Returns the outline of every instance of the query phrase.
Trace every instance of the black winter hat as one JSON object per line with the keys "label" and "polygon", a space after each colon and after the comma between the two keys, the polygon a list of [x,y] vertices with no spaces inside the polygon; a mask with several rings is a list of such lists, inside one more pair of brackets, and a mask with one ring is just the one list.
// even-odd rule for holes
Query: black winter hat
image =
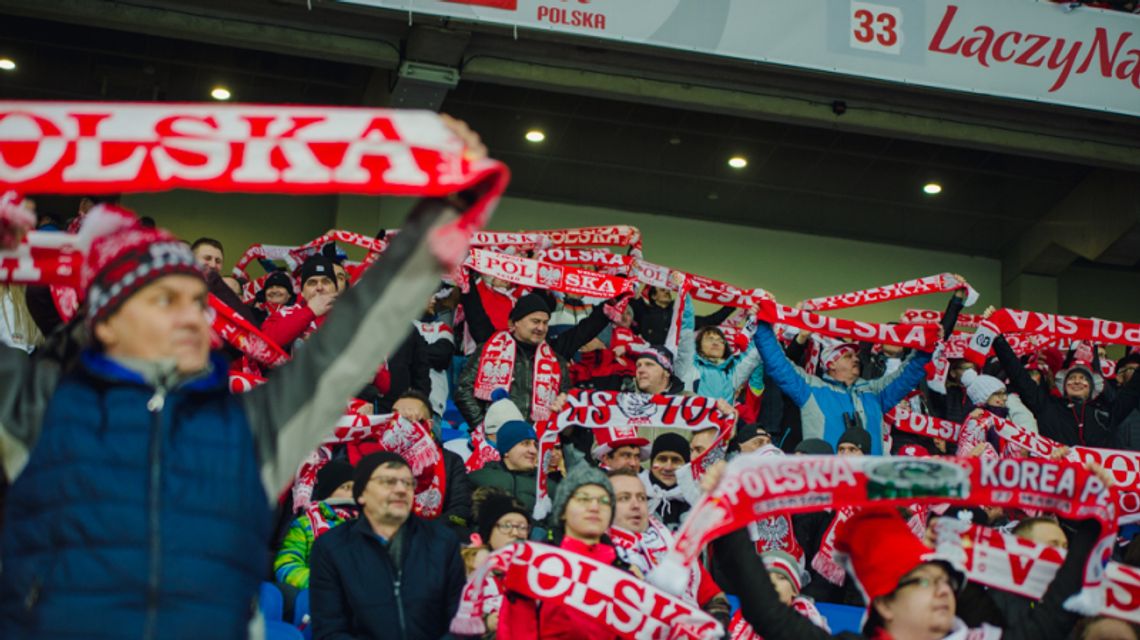
{"label": "black winter hat", "polygon": [[846,443],[853,444],[861,450],[865,454],[871,454],[871,436],[869,432],[860,427],[852,427],[844,431],[838,442],[839,445]]}
{"label": "black winter hat", "polygon": [[394,463],[404,467],[410,467],[405,459],[399,455],[388,451],[379,451],[361,458],[354,469],[353,478],[353,503],[359,503],[359,499],[377,467],[390,463]]}
{"label": "black winter hat", "polygon": [[748,441],[760,435],[765,434],[771,437],[771,431],[759,423],[752,423],[754,424],[738,425],[733,441],[738,445]]}
{"label": "black winter hat", "polygon": [[653,441],[651,451],[650,460],[654,459],[660,452],[674,452],[680,455],[687,464],[690,460],[690,444],[684,437],[676,433],[669,432],[660,435]]}
{"label": "black winter hat", "polygon": [[477,531],[484,545],[490,546],[490,538],[493,528],[503,516],[512,513],[521,514],[529,524],[530,518],[525,506],[512,496],[501,492],[495,491],[488,493],[478,507]]}
{"label": "black winter hat", "polygon": [[535,293],[531,293],[521,297],[515,304],[509,316],[510,320],[516,322],[533,313],[538,312],[543,312],[549,315],[551,314],[551,309],[543,296]]}
{"label": "black winter hat", "polygon": [[301,266],[300,277],[300,282],[302,287],[309,278],[317,276],[325,276],[331,279],[335,287],[339,286],[337,279],[333,261],[322,255],[319,254],[308,257]]}
{"label": "black winter hat", "polygon": [[294,293],[293,280],[288,274],[283,271],[273,271],[266,279],[263,284],[262,290],[264,291],[275,286],[281,287],[287,290],[291,296]]}
{"label": "black winter hat", "polygon": [[795,448],[794,452],[797,454],[820,455],[834,455],[835,451],[833,447],[823,439],[815,438],[809,438],[801,441]]}
{"label": "black winter hat", "polygon": [[316,475],[316,482],[312,494],[312,501],[322,501],[326,499],[338,488],[346,482],[353,480],[353,466],[345,460],[331,460],[319,469]]}

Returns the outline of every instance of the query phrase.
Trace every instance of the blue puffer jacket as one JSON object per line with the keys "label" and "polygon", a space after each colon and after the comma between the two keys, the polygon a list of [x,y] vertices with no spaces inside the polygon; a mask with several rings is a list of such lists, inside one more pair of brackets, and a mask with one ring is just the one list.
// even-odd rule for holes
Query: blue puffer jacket
{"label": "blue puffer jacket", "polygon": [[[725,400],[730,404],[734,402],[738,390],[752,375],[762,362],[756,349],[750,345],[748,349],[742,353],[731,353],[731,345],[725,344],[727,358],[718,363],[713,362],[699,354],[699,349],[696,343],[695,318],[692,299],[686,295],[684,304],[677,356],[675,366],[677,375],[685,384],[686,388],[701,396]],[[762,389],[762,380],[763,372],[762,368],[755,378],[760,381],[758,389]]]}
{"label": "blue puffer jacket", "polygon": [[844,385],[834,380],[811,375],[789,361],[769,324],[761,322],[754,336],[754,343],[762,358],[766,372],[801,409],[803,438],[823,438],[835,448],[846,427],[843,415],[858,416],[863,427],[871,433],[872,455],[883,454],[881,434],[883,415],[906,396],[925,377],[924,367],[931,357],[929,353],[915,352],[908,356],[904,366],[892,373],[874,380],[857,380],[851,385]]}
{"label": "blue puffer jacket", "polygon": [[[251,598],[264,572],[269,521],[268,504],[253,451],[253,435],[237,398],[229,394],[225,361],[215,361],[210,372],[160,395],[141,376],[98,354],[87,352],[78,371],[61,379],[44,416],[44,427],[24,473],[17,478],[8,495],[3,540],[4,567],[0,587],[0,635],[6,639],[55,637],[208,638],[245,638],[248,632]],[[101,635],[93,635],[91,619],[98,619]]]}

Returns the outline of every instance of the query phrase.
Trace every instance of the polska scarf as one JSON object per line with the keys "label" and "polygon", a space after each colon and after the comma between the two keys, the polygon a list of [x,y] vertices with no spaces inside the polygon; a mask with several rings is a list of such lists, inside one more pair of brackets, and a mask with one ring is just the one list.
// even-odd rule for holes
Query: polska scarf
{"label": "polska scarf", "polygon": [[340,444],[361,446],[360,454],[371,453],[365,441],[376,442],[371,448],[396,453],[407,461],[416,480],[414,511],[418,516],[430,519],[441,515],[445,489],[445,467],[441,450],[432,437],[430,424],[411,422],[397,414],[373,415],[368,416],[354,414],[344,416],[338,421],[333,433],[302,461],[297,472],[292,492],[294,509],[308,508],[316,480],[317,471],[332,458],[333,447]]}
{"label": "polska scarf", "polygon": [[239,314],[211,293],[208,298],[212,330],[223,340],[236,348],[243,354],[258,364],[268,368],[275,368],[289,361],[289,355]]}
{"label": "polska scarf", "polygon": [[630,574],[582,555],[553,546],[532,542],[519,542],[493,553],[483,565],[471,574],[464,588],[458,611],[450,626],[450,632],[459,635],[480,635],[484,633],[482,594],[487,592],[487,584],[493,571],[502,573],[506,591],[541,602],[545,605],[567,607],[594,620],[622,638],[653,640],[665,638],[680,640],[710,640],[722,637],[720,624],[697,606],[660,590]]}
{"label": "polska scarf", "polygon": [[800,513],[824,508],[882,506],[907,506],[916,504],[989,505],[1047,510],[1069,518],[1095,518],[1100,525],[1101,536],[1083,572],[1085,590],[1065,603],[1068,608],[1083,613],[1094,613],[1101,607],[1097,599],[1104,572],[1100,560],[1111,550],[1116,531],[1116,489],[1106,488],[1094,474],[1072,462],[1031,459],[957,459],[933,458],[808,456],[781,457],[741,456],[730,462],[718,486],[695,506],[676,538],[675,544],[650,577],[653,582],[674,594],[683,588],[685,569],[709,541],[773,513]]}
{"label": "polska scarf", "polygon": [[1140,324],[1103,320],[1095,318],[1091,319],[1034,312],[1000,309],[994,313],[979,326],[967,348],[965,357],[979,367],[983,366],[992,348],[993,341],[999,334],[1016,333],[1027,333],[1047,336],[1052,339],[1074,341],[1090,341],[1100,344],[1117,344],[1140,346]]}
{"label": "polska scarf", "polygon": [[944,273],[893,284],[836,295],[814,298],[803,302],[803,309],[810,311],[824,311],[842,309],[873,304],[928,294],[953,291],[964,288],[968,293],[963,305],[972,307],[979,295],[972,287],[959,281],[952,274]]}
{"label": "polska scarf", "polygon": [[[641,533],[632,532],[615,525],[609,529],[608,535],[620,558],[631,566],[637,567],[646,576],[657,564],[672,542],[672,535],[664,524],[656,518],[650,516],[646,530]],[[698,565],[693,565],[690,569],[690,575],[684,591],[681,595],[687,602],[699,605],[698,599],[701,577],[701,572]]]}
{"label": "polska scarf", "polygon": [[[511,334],[504,330],[494,334],[484,345],[479,361],[479,366],[474,384],[474,397],[490,402],[493,391],[500,388],[510,391],[514,375],[518,346],[517,342]],[[546,420],[550,415],[553,403],[560,390],[561,366],[552,348],[544,341],[537,345],[534,358],[531,397],[531,418],[536,421]]]}

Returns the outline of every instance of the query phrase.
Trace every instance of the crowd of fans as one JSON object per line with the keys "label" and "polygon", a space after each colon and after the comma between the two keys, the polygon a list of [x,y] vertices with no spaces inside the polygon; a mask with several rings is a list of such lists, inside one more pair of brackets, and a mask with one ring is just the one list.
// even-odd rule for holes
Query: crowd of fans
{"label": "crowd of fans", "polygon": [[[309,424],[319,399],[331,394],[321,373],[343,365],[342,356],[366,357],[357,330],[382,280],[348,268],[346,254],[330,243],[291,271],[275,263],[249,299],[246,283],[222,270],[234,257],[217,239],[198,238],[155,264],[146,248],[177,239],[138,221],[106,251],[91,286],[110,291],[80,325],[64,323],[44,290],[5,288],[3,386],[0,397],[6,465],[24,455],[27,466],[7,492],[0,605],[4,637],[63,637],[84,626],[76,618],[103,616],[108,634],[129,637],[243,636],[250,585],[271,580],[285,595],[286,609],[310,603],[303,629],[317,639],[446,637],[467,577],[493,553],[522,540],[541,541],[644,578],[717,474],[720,462],[698,482],[690,464],[716,443],[717,432],[566,429],[548,459],[540,459],[536,423],[559,411],[569,394],[584,389],[709,397],[737,420],[726,455],[980,455],[984,447],[896,432],[887,443],[879,436],[885,415],[898,405],[957,423],[985,410],[1065,445],[1140,450],[1140,353],[1129,353],[1105,367],[1103,350],[1045,350],[1021,358],[999,337],[993,359],[979,370],[967,360],[953,360],[944,392],[928,388],[925,373],[931,354],[884,345],[820,341],[805,331],[791,336],[764,322],[741,339],[723,327],[732,307],[697,316],[694,302],[665,288],[642,287],[619,316],[605,313],[610,301],[518,287],[471,271],[468,290],[443,282],[406,338],[384,362],[372,362],[368,382],[354,394],[353,412],[431,425],[445,486],[437,518],[417,516],[417,463],[374,442],[334,443],[316,475],[309,505],[299,505],[274,480],[294,476],[298,430],[319,437],[331,424]],[[925,541],[895,512],[867,511],[845,520],[833,544],[850,552],[854,581],[821,575],[816,559],[838,513],[822,509],[733,534],[715,542],[687,596],[738,638],[828,637],[832,631],[817,605],[832,603],[863,608],[867,637],[907,640],[997,632],[1024,638],[1140,638],[1140,627],[1108,617],[1082,619],[1060,605],[1082,585],[1072,571],[1061,571],[1041,602],[970,584],[948,563],[932,559]],[[607,626],[568,607],[521,598],[503,589],[484,610],[486,637],[613,638]],[[193,361],[207,328],[202,305],[207,290],[239,313],[294,360],[279,371],[259,367],[230,346],[227,360]],[[945,513],[1067,550],[1074,564],[1091,552],[1091,525],[993,507]],[[229,405],[219,374],[253,369],[269,381]],[[482,370],[507,362],[506,384],[487,393],[478,384]],[[545,474],[553,506],[548,517],[535,519],[537,474]],[[61,353],[61,335],[85,330],[86,352]],[[952,332],[965,295],[951,293],[941,329]],[[126,263],[140,275],[132,286],[118,287],[106,275]],[[165,323],[176,334],[169,352],[136,342],[169,340],[146,324]],[[278,499],[275,531],[257,499],[259,486]],[[667,347],[675,305],[682,305],[676,354]],[[1122,537],[1116,556],[1140,566],[1140,554]],[[142,487],[119,468],[148,467]],[[118,439],[112,454],[93,454],[109,438]],[[78,517],[60,509],[86,501]],[[156,575],[118,575],[145,566]],[[131,597],[109,597],[124,584]],[[83,200],[81,218],[97,199]]]}

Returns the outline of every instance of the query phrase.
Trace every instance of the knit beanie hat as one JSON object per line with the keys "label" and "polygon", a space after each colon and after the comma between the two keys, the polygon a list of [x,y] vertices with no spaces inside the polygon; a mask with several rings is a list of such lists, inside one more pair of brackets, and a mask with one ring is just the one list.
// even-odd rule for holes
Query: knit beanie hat
{"label": "knit beanie hat", "polygon": [[551,310],[544,297],[536,293],[531,293],[521,297],[515,304],[509,315],[510,320],[516,322],[535,312],[543,312],[550,316]]}
{"label": "knit beanie hat", "polygon": [[834,455],[835,451],[831,445],[824,440],[817,438],[809,438],[801,441],[794,449],[794,453],[812,455]]}
{"label": "knit beanie hat", "polygon": [[495,436],[504,424],[511,421],[526,421],[518,407],[510,398],[509,392],[505,389],[500,388],[494,390],[491,395],[491,403],[485,413],[483,422],[484,432],[487,436]]}
{"label": "knit beanie hat", "polygon": [[527,422],[520,420],[513,420],[504,424],[497,432],[495,446],[501,456],[505,457],[510,450],[520,443],[529,440],[537,440],[537,436],[533,427]]}
{"label": "knit beanie hat", "polygon": [[333,261],[321,254],[317,254],[307,258],[301,267],[300,274],[300,281],[302,288],[309,278],[319,276],[325,276],[332,280],[334,287],[339,287]]}
{"label": "knit beanie hat", "polygon": [[1006,389],[1005,384],[995,377],[978,373],[971,368],[962,373],[961,381],[966,390],[969,400],[975,405],[985,405],[991,395]]}
{"label": "knit beanie hat", "polygon": [[638,351],[636,355],[636,360],[648,359],[653,361],[671,374],[673,373],[673,355],[668,349],[661,347],[648,346]]}
{"label": "knit beanie hat", "polygon": [[810,575],[804,568],[800,561],[790,554],[781,550],[770,550],[759,554],[768,572],[774,572],[782,575],[788,579],[797,595],[810,581]]}
{"label": "knit beanie hat", "polygon": [[690,461],[690,457],[691,451],[689,442],[682,436],[676,433],[668,432],[660,435],[653,441],[651,450],[650,459],[655,459],[658,454],[662,452],[673,452],[679,454],[686,464]]}
{"label": "knit beanie hat", "polygon": [[1093,369],[1089,363],[1081,361],[1076,361],[1068,368],[1062,370],[1055,375],[1055,384],[1064,395],[1064,387],[1069,377],[1075,374],[1083,374],[1086,378],[1090,387],[1090,398],[1096,397],[1103,391],[1104,381],[1101,375],[1094,373]]}
{"label": "knit beanie hat", "polygon": [[81,278],[87,322],[91,326],[109,317],[130,297],[145,286],[166,275],[181,274],[203,279],[203,275],[187,245],[166,231],[142,226],[133,212],[114,205],[97,205],[84,217],[79,234],[94,237],[82,268]]}
{"label": "knit beanie hat", "polygon": [[854,343],[846,343],[840,342],[829,346],[821,353],[820,359],[825,371],[836,363],[846,352],[850,351],[854,352],[858,350],[858,346]]}
{"label": "knit beanie hat", "polygon": [[268,275],[263,284],[262,290],[266,291],[272,287],[283,287],[290,295],[294,295],[293,280],[288,274],[283,271],[274,271]]}
{"label": "knit beanie hat", "polygon": [[488,545],[494,527],[503,516],[512,513],[520,514],[529,522],[530,516],[525,507],[517,499],[510,495],[499,491],[488,492],[483,501],[477,507],[476,529],[484,545]]}
{"label": "knit beanie hat", "polygon": [[[608,477],[602,470],[587,464],[579,464],[573,466],[559,484],[555,493],[552,512],[556,523],[560,525],[564,523],[564,513],[569,500],[580,487],[588,485],[596,485],[603,488],[607,493],[612,505],[617,504],[612,486]],[[611,525],[613,509],[611,509]]]}
{"label": "knit beanie hat", "polygon": [[355,467],[353,475],[353,503],[359,503],[359,498],[364,491],[374,472],[380,466],[391,463],[410,468],[406,460],[400,455],[386,451],[377,451],[360,459]]}
{"label": "knit beanie hat", "polygon": [[326,499],[343,484],[353,480],[354,470],[351,464],[343,460],[331,460],[318,470],[316,476],[316,482],[312,494],[312,501],[321,501]]}
{"label": "knit beanie hat", "polygon": [[853,444],[857,447],[865,454],[871,454],[871,436],[868,431],[860,427],[853,427],[844,431],[838,442],[839,445],[846,443]]}
{"label": "knit beanie hat", "polygon": [[733,442],[738,445],[748,441],[760,435],[771,435],[769,430],[760,423],[752,423],[754,424],[739,425],[733,438]]}

